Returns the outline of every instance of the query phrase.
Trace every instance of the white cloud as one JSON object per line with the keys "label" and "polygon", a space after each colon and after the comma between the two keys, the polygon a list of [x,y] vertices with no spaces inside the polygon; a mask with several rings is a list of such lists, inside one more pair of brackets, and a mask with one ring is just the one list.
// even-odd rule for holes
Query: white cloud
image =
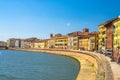
{"label": "white cloud", "polygon": [[71,23],[67,23],[66,26],[69,27],[71,26]]}

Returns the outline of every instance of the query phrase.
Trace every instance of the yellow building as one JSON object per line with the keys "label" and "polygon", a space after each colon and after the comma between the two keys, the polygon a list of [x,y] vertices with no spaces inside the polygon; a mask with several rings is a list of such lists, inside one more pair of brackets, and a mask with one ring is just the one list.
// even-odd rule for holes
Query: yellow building
{"label": "yellow building", "polygon": [[23,44],[23,48],[34,48],[34,41],[39,40],[36,38],[29,38],[25,39]]}
{"label": "yellow building", "polygon": [[117,49],[120,45],[120,15],[114,22],[113,20],[113,24],[115,28],[114,33],[114,50],[118,50]]}
{"label": "yellow building", "polygon": [[86,36],[85,35],[82,39],[82,47],[86,50],[88,50],[88,42],[89,38]]}
{"label": "yellow building", "polygon": [[54,37],[55,44],[55,48],[60,49],[67,49],[67,44],[68,38],[65,36],[60,35],[62,34],[56,34]]}
{"label": "yellow building", "polygon": [[52,38],[48,40],[48,48],[55,48],[55,42],[54,38]]}
{"label": "yellow building", "polygon": [[95,37],[94,36],[90,36],[89,38],[88,45],[88,50],[92,51],[93,50],[95,49]]}
{"label": "yellow building", "polygon": [[99,32],[98,37],[99,37],[98,44],[98,48],[99,50],[104,49],[105,49],[106,41],[106,27],[104,27],[104,24],[100,24],[102,25],[99,25],[98,32]]}
{"label": "yellow building", "polygon": [[113,19],[112,19],[105,22],[99,26],[99,46],[98,44],[100,50],[101,49],[109,49],[113,50],[113,53],[110,54],[114,57],[113,58],[116,62],[120,62],[120,17],[118,17]]}
{"label": "yellow building", "polygon": [[44,41],[40,41],[40,39],[38,42],[38,40],[34,42],[34,48],[38,48],[37,49],[39,48],[40,49],[45,47],[45,42]]}
{"label": "yellow building", "polygon": [[48,40],[37,40],[35,41],[34,42],[34,48],[40,49],[47,48],[48,48]]}
{"label": "yellow building", "polygon": [[114,28],[114,32],[113,37],[114,35],[113,41],[114,45],[113,46],[114,52],[113,57],[114,55],[114,60],[118,63],[120,63],[120,15],[118,18],[114,19],[112,23]]}
{"label": "yellow building", "polygon": [[73,50],[78,50],[78,36],[76,34],[73,38]]}
{"label": "yellow building", "polygon": [[88,50],[88,49],[89,45],[88,47],[89,36],[87,35],[80,35],[79,38],[79,50]]}
{"label": "yellow building", "polygon": [[91,32],[90,34],[89,32],[89,37],[88,46],[88,50],[93,51],[94,49],[98,50],[98,32]]}
{"label": "yellow building", "polygon": [[56,37],[55,40],[55,48],[63,49],[67,49],[67,37]]}

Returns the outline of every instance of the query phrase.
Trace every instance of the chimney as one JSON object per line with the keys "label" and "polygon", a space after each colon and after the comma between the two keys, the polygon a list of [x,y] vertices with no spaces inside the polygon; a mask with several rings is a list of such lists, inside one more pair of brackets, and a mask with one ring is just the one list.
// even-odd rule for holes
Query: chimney
{"label": "chimney", "polygon": [[53,38],[53,34],[51,32],[50,37],[51,38]]}
{"label": "chimney", "polygon": [[84,28],[83,31],[84,34],[88,34],[89,33],[89,29],[88,28]]}

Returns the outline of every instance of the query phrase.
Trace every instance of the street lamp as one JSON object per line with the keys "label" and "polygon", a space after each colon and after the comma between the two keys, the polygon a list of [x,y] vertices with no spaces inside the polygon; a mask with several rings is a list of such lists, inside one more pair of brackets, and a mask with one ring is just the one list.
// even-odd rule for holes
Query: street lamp
{"label": "street lamp", "polygon": [[114,48],[114,34],[115,26],[113,25],[111,26],[112,36],[112,51],[111,60],[112,62],[115,61],[114,58],[113,53],[114,55],[114,50],[113,52]]}

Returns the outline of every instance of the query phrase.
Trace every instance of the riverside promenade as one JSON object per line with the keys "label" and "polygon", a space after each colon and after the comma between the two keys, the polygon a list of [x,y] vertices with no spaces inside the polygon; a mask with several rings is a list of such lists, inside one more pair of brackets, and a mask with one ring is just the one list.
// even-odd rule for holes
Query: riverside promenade
{"label": "riverside promenade", "polygon": [[108,63],[106,62],[108,61],[103,61],[105,60],[101,58],[100,55],[97,55],[93,53],[84,52],[74,51],[62,50],[58,50],[42,49],[11,49],[14,50],[20,50],[31,51],[38,52],[42,52],[60,55],[66,56],[76,59],[79,63],[80,69],[78,74],[76,78],[76,80],[114,80],[113,77],[113,75],[111,71],[111,68],[108,67],[110,67]]}
{"label": "riverside promenade", "polygon": [[111,62],[111,59],[110,58],[106,56],[106,58],[109,62],[111,66],[114,77],[114,80],[120,80],[120,62],[119,64],[115,62]]}

